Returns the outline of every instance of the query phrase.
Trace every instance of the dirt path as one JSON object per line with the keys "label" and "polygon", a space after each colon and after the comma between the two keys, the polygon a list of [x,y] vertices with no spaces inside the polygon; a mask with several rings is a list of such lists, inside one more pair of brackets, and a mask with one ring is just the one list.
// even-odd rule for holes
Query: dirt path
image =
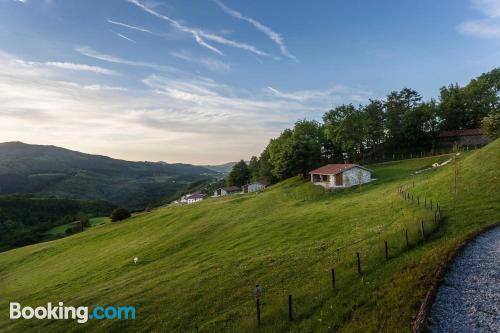
{"label": "dirt path", "polygon": [[436,298],[430,313],[430,326],[429,331],[434,333],[441,332],[500,332],[500,227],[497,227],[479,236],[464,248],[462,254],[458,256],[452,265],[437,293]]}

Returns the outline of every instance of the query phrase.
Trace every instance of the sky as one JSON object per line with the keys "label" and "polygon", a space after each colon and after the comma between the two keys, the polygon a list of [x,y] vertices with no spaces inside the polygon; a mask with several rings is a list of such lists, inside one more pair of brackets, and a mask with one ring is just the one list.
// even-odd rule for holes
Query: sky
{"label": "sky", "polygon": [[466,84],[469,80],[500,65],[500,0],[383,0],[319,0],[315,1],[283,0],[100,0],[74,1],[52,0],[0,0],[0,142],[11,141],[55,145],[84,152],[124,159],[207,164],[215,164],[245,159],[260,153],[270,140],[299,119],[320,119],[323,113],[342,103],[365,104],[369,99],[382,98],[391,91],[409,87],[417,90],[427,99],[439,97],[439,87],[453,83]]}

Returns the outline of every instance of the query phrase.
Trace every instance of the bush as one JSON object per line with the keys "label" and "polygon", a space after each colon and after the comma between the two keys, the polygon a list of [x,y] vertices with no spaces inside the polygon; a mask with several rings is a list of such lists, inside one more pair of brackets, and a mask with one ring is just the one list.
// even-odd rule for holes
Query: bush
{"label": "bush", "polygon": [[125,220],[131,216],[131,212],[124,208],[117,208],[112,212],[111,217],[110,217],[113,222]]}

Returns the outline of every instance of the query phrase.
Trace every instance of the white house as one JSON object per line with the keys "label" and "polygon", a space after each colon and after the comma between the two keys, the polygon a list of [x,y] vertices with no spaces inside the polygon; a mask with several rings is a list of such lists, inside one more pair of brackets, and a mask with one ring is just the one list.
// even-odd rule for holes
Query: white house
{"label": "white house", "polygon": [[343,188],[347,188],[352,186],[370,182],[372,179],[372,174],[371,170],[355,164],[328,164],[310,172],[310,179],[313,184],[325,187],[330,189]]}
{"label": "white house", "polygon": [[243,186],[242,191],[243,193],[247,193],[256,192],[262,190],[266,187],[266,184],[265,184],[261,182],[254,182]]}
{"label": "white house", "polygon": [[236,186],[232,186],[228,187],[225,187],[219,188],[214,191],[214,197],[226,196],[227,195],[237,194],[241,192],[241,191],[240,187]]}
{"label": "white house", "polygon": [[190,204],[204,200],[204,199],[206,195],[201,193],[195,193],[197,194],[193,194],[186,197],[186,203],[189,204]]}

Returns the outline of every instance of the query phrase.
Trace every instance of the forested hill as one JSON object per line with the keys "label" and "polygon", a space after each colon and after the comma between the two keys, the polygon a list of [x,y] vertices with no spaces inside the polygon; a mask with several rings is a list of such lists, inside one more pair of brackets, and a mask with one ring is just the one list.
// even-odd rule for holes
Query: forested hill
{"label": "forested hill", "polygon": [[133,209],[142,209],[149,205],[154,204],[172,195],[194,181],[210,178],[214,171],[202,167],[186,164],[170,164],[162,162],[136,162],[114,159],[104,156],[87,154],[58,147],[41,145],[32,145],[19,142],[0,143],[0,195],[20,193],[35,193],[41,195],[49,195],[58,197],[80,199],[102,199]]}

